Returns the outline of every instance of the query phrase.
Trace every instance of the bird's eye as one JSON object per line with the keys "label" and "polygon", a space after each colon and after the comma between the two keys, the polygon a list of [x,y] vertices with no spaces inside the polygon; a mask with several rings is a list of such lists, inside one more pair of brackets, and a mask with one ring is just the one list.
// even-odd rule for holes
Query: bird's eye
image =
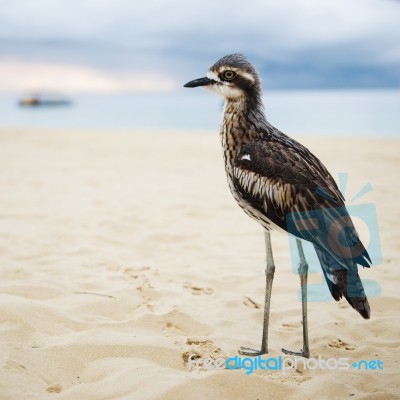
{"label": "bird's eye", "polygon": [[236,76],[237,74],[233,71],[229,70],[225,70],[223,74],[223,78],[227,80],[233,80]]}

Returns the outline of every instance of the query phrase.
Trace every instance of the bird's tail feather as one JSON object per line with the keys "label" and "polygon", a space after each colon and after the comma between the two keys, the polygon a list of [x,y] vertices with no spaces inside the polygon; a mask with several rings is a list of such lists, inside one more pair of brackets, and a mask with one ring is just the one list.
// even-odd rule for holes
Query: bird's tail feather
{"label": "bird's tail feather", "polygon": [[340,265],[336,259],[332,257],[329,253],[320,247],[314,246],[322,268],[324,275],[333,298],[338,301],[344,296],[348,302],[363,318],[368,319],[370,318],[370,307],[360,278],[358,274],[357,265],[354,263],[353,267],[345,269]]}

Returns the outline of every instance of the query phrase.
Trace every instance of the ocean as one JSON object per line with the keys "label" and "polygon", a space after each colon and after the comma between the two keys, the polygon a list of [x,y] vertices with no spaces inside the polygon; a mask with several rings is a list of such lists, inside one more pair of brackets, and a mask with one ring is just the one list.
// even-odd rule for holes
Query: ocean
{"label": "ocean", "polygon": [[[37,107],[18,107],[18,95],[0,94],[0,127],[20,127],[84,129],[179,130],[196,131],[209,130],[218,131],[223,103],[223,99],[203,90],[183,89],[170,93],[135,93],[96,95],[77,95],[69,96],[73,103],[69,106]],[[378,136],[400,136],[400,90],[367,90],[351,91],[345,90],[325,91],[266,91],[264,98],[267,119],[285,133],[303,135]]]}

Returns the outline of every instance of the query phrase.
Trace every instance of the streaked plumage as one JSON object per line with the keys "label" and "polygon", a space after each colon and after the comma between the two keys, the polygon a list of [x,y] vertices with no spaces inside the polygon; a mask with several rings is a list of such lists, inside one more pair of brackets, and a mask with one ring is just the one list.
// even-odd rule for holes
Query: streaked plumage
{"label": "streaked plumage", "polygon": [[[267,230],[277,227],[293,234],[299,238],[312,242],[315,248],[331,293],[334,299],[338,300],[344,296],[352,306],[365,318],[370,317],[370,308],[358,275],[357,264],[369,267],[370,259],[366,250],[360,241],[344,204],[344,200],[334,180],[321,161],[302,145],[273,127],[265,118],[261,97],[261,85],[259,77],[253,66],[241,54],[233,54],[222,58],[210,68],[207,77],[187,83],[187,87],[202,86],[225,97],[224,113],[220,132],[228,183],[233,196],[243,210]],[[319,226],[300,226],[313,220]],[[293,217],[297,228],[293,229]],[[299,214],[303,219],[297,220]]]}

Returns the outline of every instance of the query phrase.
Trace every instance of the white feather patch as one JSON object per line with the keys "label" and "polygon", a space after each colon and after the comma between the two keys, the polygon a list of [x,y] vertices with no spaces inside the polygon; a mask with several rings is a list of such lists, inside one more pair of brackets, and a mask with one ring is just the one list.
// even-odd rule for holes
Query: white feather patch
{"label": "white feather patch", "polygon": [[223,83],[218,83],[220,84],[213,84],[205,86],[206,89],[223,96],[228,99],[237,98],[243,97],[243,93],[240,89],[229,86],[227,84]]}
{"label": "white feather patch", "polygon": [[229,82],[221,81],[217,74],[216,73],[212,71],[208,71],[207,76],[208,78],[217,82],[219,83],[217,84],[213,84],[205,86],[205,90],[206,89],[210,91],[223,96],[226,98],[238,98],[243,96],[243,91],[235,87],[232,87]]}
{"label": "white feather patch", "polygon": [[221,82],[217,74],[211,71],[208,71],[207,76],[209,79],[219,82]]}
{"label": "white feather patch", "polygon": [[338,283],[336,279],[334,277],[329,271],[327,274],[326,272],[326,275],[330,281],[334,284],[337,284]]}

